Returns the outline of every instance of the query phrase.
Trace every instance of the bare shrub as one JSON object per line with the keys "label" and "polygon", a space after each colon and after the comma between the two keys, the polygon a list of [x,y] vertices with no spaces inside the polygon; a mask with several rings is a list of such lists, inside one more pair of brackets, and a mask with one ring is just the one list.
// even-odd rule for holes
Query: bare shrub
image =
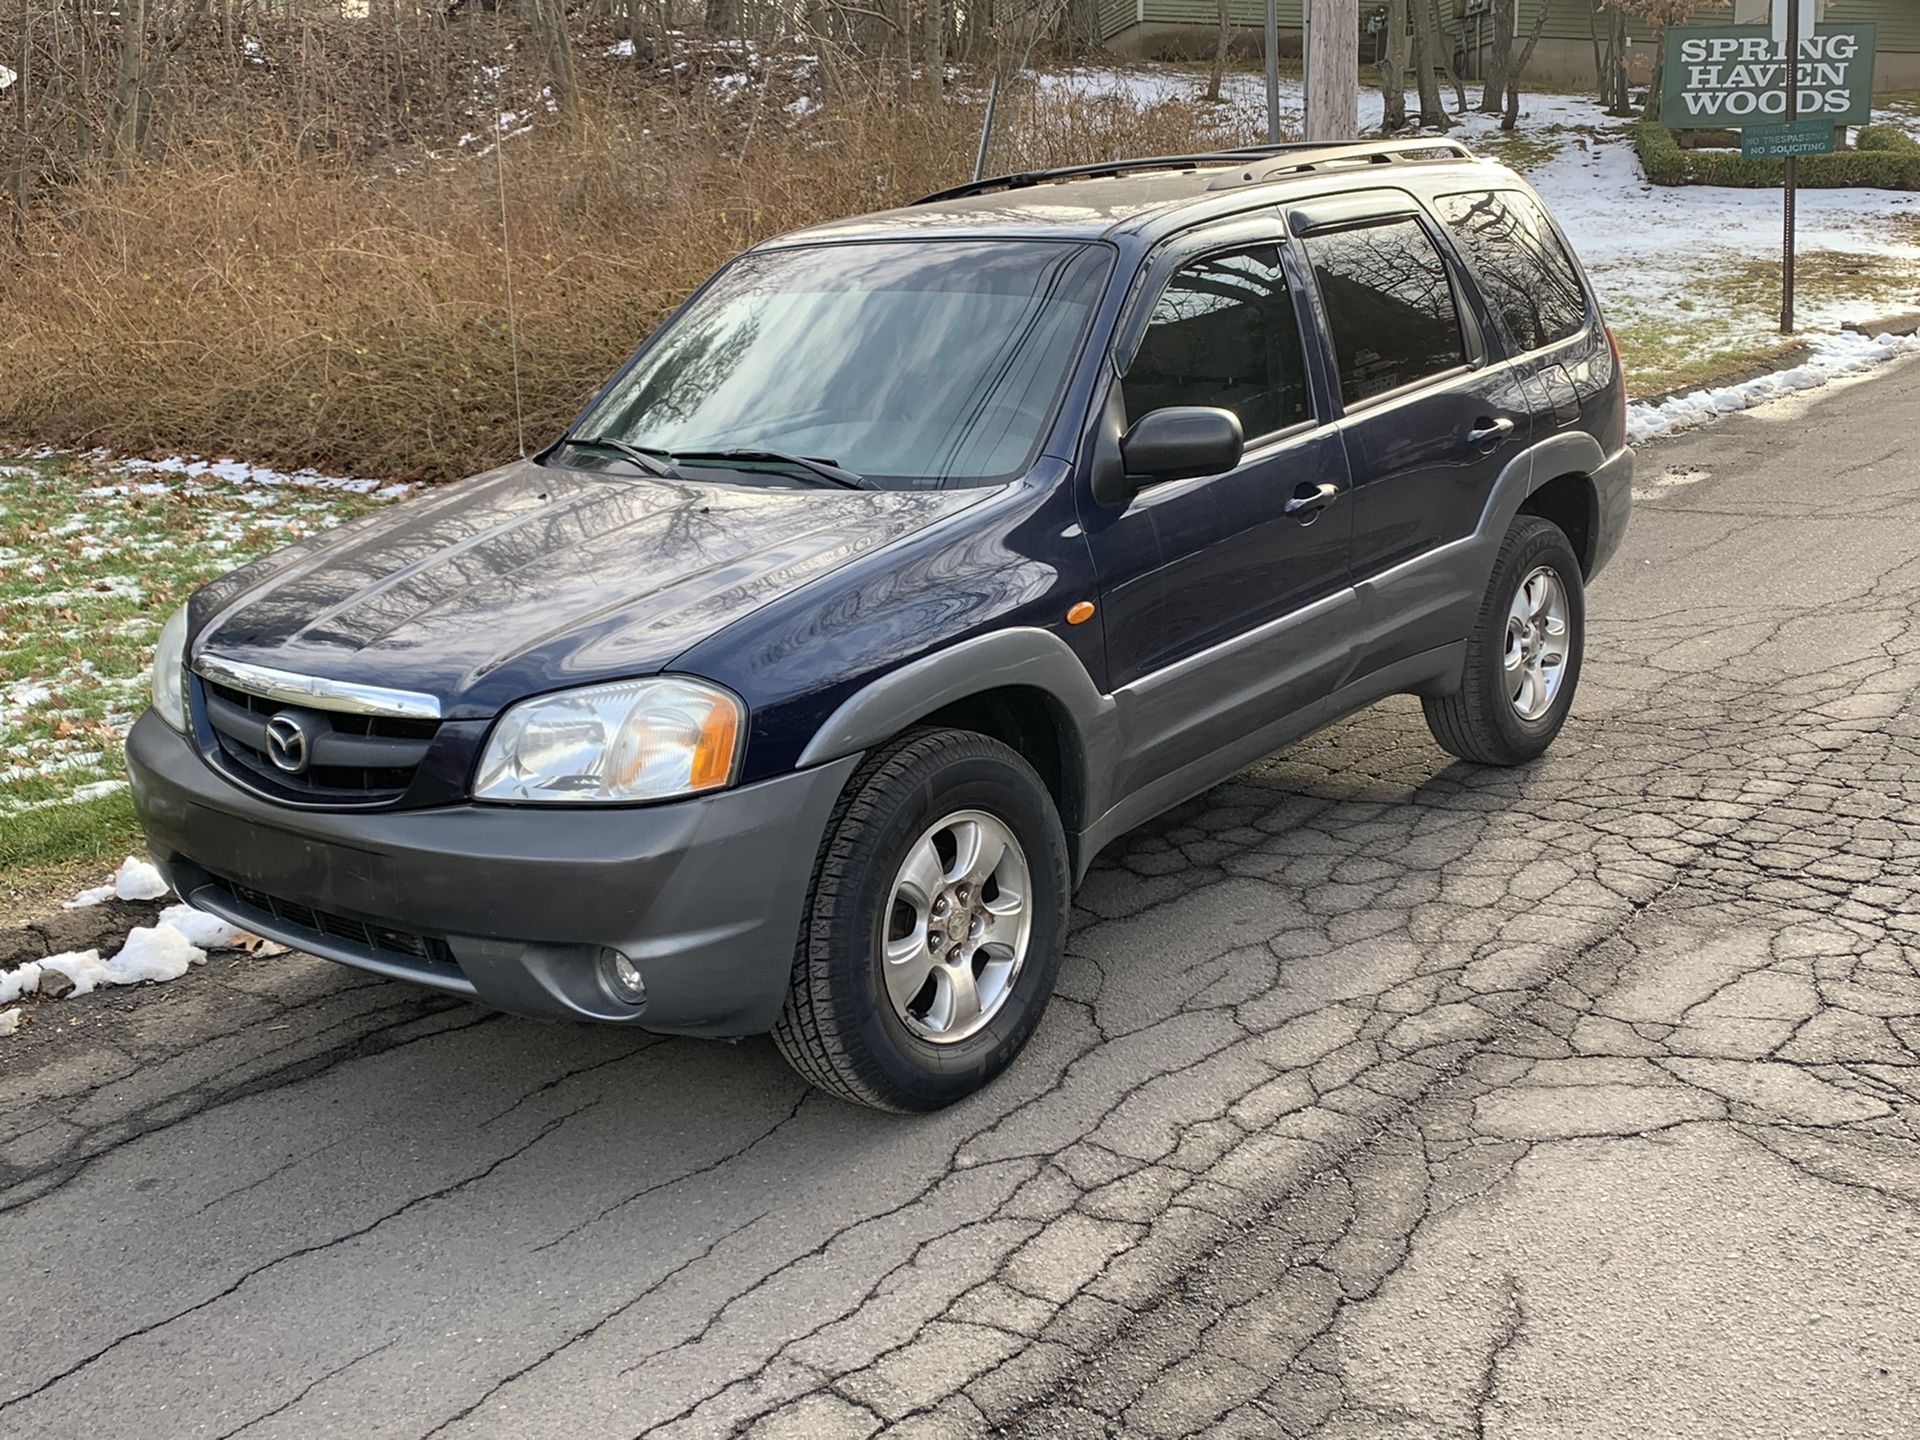
{"label": "bare shrub", "polygon": [[[122,175],[82,173],[31,215],[22,260],[0,271],[0,434],[51,444],[234,455],[395,479],[447,479],[509,458],[516,448],[499,188],[505,187],[527,435],[533,445],[552,437],[626,353],[709,272],[743,247],[795,226],[900,203],[969,174],[980,111],[971,104],[927,104],[914,92],[873,90],[791,124],[783,107],[748,122],[694,93],[670,96],[647,112],[586,101],[573,125],[542,123],[488,155],[389,148],[375,164],[320,152],[292,129],[201,126],[194,142]],[[1023,88],[1010,99],[994,167],[1013,169],[1240,142],[1207,107],[1056,95]]]}

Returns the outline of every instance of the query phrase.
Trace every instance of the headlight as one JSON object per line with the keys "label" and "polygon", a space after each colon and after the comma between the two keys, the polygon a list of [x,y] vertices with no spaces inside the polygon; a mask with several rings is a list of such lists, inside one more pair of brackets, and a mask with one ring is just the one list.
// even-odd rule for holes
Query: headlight
{"label": "headlight", "polygon": [[151,682],[151,703],[156,712],[172,727],[183,732],[188,728],[185,653],[187,626],[187,607],[182,604],[165,623],[158,638]]}
{"label": "headlight", "polygon": [[744,727],[744,706],[730,693],[699,681],[664,677],[586,687],[531,699],[511,707],[494,726],[485,748],[474,790],[475,799],[526,802],[633,802],[659,800],[724,787],[734,780]]}

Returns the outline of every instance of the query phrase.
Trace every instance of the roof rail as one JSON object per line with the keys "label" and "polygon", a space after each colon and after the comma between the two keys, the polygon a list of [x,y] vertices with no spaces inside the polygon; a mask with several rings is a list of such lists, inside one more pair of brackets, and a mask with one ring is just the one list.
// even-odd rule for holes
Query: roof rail
{"label": "roof rail", "polygon": [[1267,168],[1255,174],[1256,166],[1247,166],[1243,174],[1223,177],[1209,188],[1224,189],[1236,185],[1276,179],[1287,175],[1313,173],[1331,169],[1410,162],[1474,158],[1472,152],[1458,142],[1442,138],[1416,138],[1412,139],[1350,142],[1336,146],[1320,146],[1326,153]]}
{"label": "roof rail", "polygon": [[[1186,171],[1246,165],[1249,172],[1232,183],[1245,183],[1275,175],[1308,172],[1332,163],[1391,163],[1398,159],[1471,158],[1471,153],[1457,142],[1444,139],[1377,139],[1345,142],[1299,141],[1201,153],[1127,158],[990,177],[931,193],[911,203],[921,205],[1003,190],[1011,190],[1076,179],[1116,177],[1124,174],[1162,170]],[[1261,161],[1318,153],[1319,158],[1276,167],[1257,177],[1251,169]]]}

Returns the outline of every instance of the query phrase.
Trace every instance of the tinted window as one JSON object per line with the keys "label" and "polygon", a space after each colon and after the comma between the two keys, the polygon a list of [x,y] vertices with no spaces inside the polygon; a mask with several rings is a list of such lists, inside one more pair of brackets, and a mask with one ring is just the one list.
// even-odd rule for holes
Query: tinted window
{"label": "tinted window", "polygon": [[1407,219],[1311,236],[1305,243],[1328,311],[1343,397],[1350,404],[1464,364],[1465,347],[1449,275],[1434,242],[1416,221]]}
{"label": "tinted window", "polygon": [[1520,352],[1533,350],[1573,336],[1586,326],[1586,299],[1577,271],[1539,206],[1523,193],[1508,191],[1462,194],[1440,198],[1436,205],[1483,285],[1488,300]]}
{"label": "tinted window", "polygon": [[1204,257],[1177,270],[1159,299],[1122,386],[1129,420],[1167,406],[1197,405],[1226,408],[1238,415],[1249,440],[1311,418],[1298,322],[1275,246],[1268,245]]}
{"label": "tinted window", "polygon": [[1105,248],[1044,242],[941,241],[811,246],[749,253],[727,268],[657,340],[578,428],[581,436],[607,436],[668,451],[748,447],[777,448],[839,464],[896,486],[927,487],[1005,477],[1030,465],[1066,382],[1112,263]]}

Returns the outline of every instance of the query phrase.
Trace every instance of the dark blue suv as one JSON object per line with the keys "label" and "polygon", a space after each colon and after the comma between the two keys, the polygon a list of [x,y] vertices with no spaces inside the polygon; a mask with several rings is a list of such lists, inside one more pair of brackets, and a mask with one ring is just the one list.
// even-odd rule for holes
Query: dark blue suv
{"label": "dark blue suv", "polygon": [[654,334],[549,450],[262,559],[198,591],[164,631],[150,710],[128,744],[135,798],[157,858],[191,903],[316,954],[530,1015],[720,1037],[769,1031],[805,1077],[845,1098],[901,1110],[939,1107],[978,1087],[1012,1061],[1045,1009],[1062,955],[1072,888],[1108,841],[1285,744],[1387,695],[1418,693],[1438,743],[1466,760],[1508,766],[1538,757],[1564,723],[1582,663],[1583,587],[1616,549],[1628,517],[1631,466],[1619,356],[1564,238],[1524,181],[1446,141],[1396,141],[1148,159],[999,179],[769,241],[727,265]]}

